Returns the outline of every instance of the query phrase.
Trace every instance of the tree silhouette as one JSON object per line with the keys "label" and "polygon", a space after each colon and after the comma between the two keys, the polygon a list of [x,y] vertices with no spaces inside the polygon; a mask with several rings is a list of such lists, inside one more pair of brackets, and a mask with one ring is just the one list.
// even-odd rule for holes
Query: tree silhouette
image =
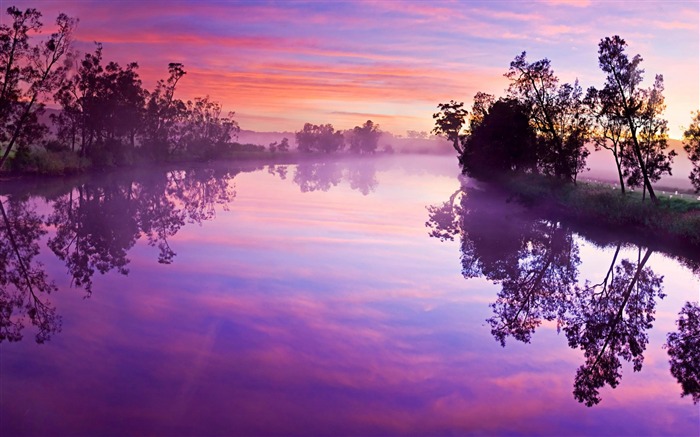
{"label": "tree silhouette", "polygon": [[461,145],[462,131],[468,111],[463,108],[464,103],[452,100],[448,103],[442,103],[438,104],[439,112],[432,115],[435,120],[435,126],[432,131],[434,134],[443,136],[453,143],[453,146],[460,157],[464,151]]}
{"label": "tree silhouette", "polygon": [[611,109],[614,104],[614,98],[608,93],[599,91],[593,87],[588,89],[585,102],[589,109],[591,115],[594,128],[591,139],[593,140],[596,150],[603,148],[611,152],[615,162],[622,194],[625,194],[625,185],[622,164],[622,156],[623,150],[630,150],[629,139],[629,128],[624,119],[617,117]]}
{"label": "tree silhouette", "polygon": [[0,142],[6,146],[0,160],[1,170],[14,147],[24,149],[20,156],[28,154],[26,150],[32,142],[41,137],[42,133],[38,126],[37,114],[43,107],[42,96],[52,93],[60,84],[64,77],[69,64],[63,62],[69,55],[72,33],[77,21],[64,14],[59,14],[55,22],[56,30],[46,40],[34,46],[29,43],[30,35],[39,33],[44,25],[40,22],[41,13],[35,9],[28,9],[23,12],[15,7],[8,7],[7,12],[11,25],[0,24],[0,81],[3,85],[0,89]]}
{"label": "tree silhouette", "polygon": [[219,103],[211,101],[208,96],[203,98],[197,98],[186,103],[187,108],[180,126],[181,134],[175,146],[174,152],[179,152],[187,156],[210,159],[220,156],[231,148],[233,138],[237,137],[240,128],[232,118],[234,113],[230,112],[226,118],[221,116],[222,109]]}
{"label": "tree silhouette", "polygon": [[142,132],[144,146],[152,159],[163,161],[169,157],[176,145],[180,135],[179,125],[185,116],[187,109],[186,104],[180,100],[174,98],[177,84],[186,73],[181,63],[170,63],[168,67],[169,77],[165,80],[159,80],[154,91],[148,96],[145,114],[144,130]]}
{"label": "tree silhouette", "polygon": [[463,169],[467,174],[484,179],[488,179],[504,173],[536,169],[538,157],[535,133],[529,122],[529,109],[517,100],[513,99],[500,99],[486,107],[482,106],[487,103],[482,100],[475,100],[475,106],[472,111],[472,118],[470,122],[470,133],[464,142],[464,149],[461,160]]}
{"label": "tree silhouette", "polygon": [[687,153],[689,158],[693,165],[693,168],[689,177],[694,187],[696,192],[700,192],[700,111],[696,111],[693,119],[689,127],[685,130],[683,138],[684,149]]}
{"label": "tree silhouette", "polygon": [[361,126],[354,127],[348,134],[349,138],[350,148],[349,146],[350,151],[359,154],[371,154],[376,151],[381,132],[378,125],[374,124],[370,119]]}
{"label": "tree silhouette", "polygon": [[655,203],[659,202],[651,184],[654,171],[662,173],[671,170],[666,164],[672,160],[673,153],[665,154],[666,142],[665,138],[666,132],[665,121],[660,118],[663,108],[663,78],[657,75],[654,86],[648,90],[640,88],[644,70],[639,67],[642,61],[641,55],[636,55],[630,60],[625,52],[627,44],[624,39],[616,35],[601,40],[599,44],[599,66],[606,75],[606,82],[602,91],[608,104],[606,110],[610,116],[624,121],[629,129],[629,140],[626,144],[624,160],[628,169],[628,175],[635,184],[643,184],[651,199]]}
{"label": "tree silhouette", "polygon": [[[637,135],[643,163],[647,173],[647,177],[650,182],[657,182],[663,174],[671,174],[671,163],[677,154],[673,149],[667,153],[664,152],[667,147],[668,133],[667,121],[660,117],[665,108],[663,93],[663,76],[657,75],[653,87],[642,92],[643,101],[640,113],[640,123]],[[627,141],[621,151],[622,162],[628,185],[633,186],[644,186],[643,197],[646,193],[646,187],[643,183],[643,175],[636,154],[633,142]]]}
{"label": "tree silhouette", "polygon": [[530,119],[542,143],[540,150],[539,163],[543,172],[569,181],[575,181],[577,175],[585,166],[585,160],[589,153],[585,146],[591,131],[588,120],[584,115],[583,92],[577,81],[573,84],[566,83],[559,86],[559,81],[551,67],[551,63],[547,58],[531,63],[526,62],[526,53],[523,52],[511,62],[509,71],[505,75],[511,82],[509,89],[509,97],[517,100],[530,108]]}
{"label": "tree silhouette", "polygon": [[95,53],[86,53],[76,73],[64,83],[53,98],[62,105],[62,112],[52,118],[58,129],[59,139],[74,152],[78,146],[80,156],[88,157],[95,166],[106,166],[131,163],[136,145],[136,135],[143,126],[144,110],[146,92],[143,88],[137,70],[139,65],[130,62],[125,69],[115,62],[102,66],[102,45],[97,43]]}
{"label": "tree silhouette", "polygon": [[298,150],[305,153],[312,152],[319,152],[330,153],[342,150],[344,146],[344,139],[343,135],[340,131],[336,131],[331,124],[320,125],[316,125],[309,123],[305,123],[303,129],[295,133]]}

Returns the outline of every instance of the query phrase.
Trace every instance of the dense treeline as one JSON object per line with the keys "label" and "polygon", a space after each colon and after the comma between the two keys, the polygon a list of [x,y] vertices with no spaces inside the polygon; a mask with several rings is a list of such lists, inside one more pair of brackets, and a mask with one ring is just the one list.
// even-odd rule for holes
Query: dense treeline
{"label": "dense treeline", "polygon": [[[369,120],[362,125],[353,128],[344,132],[336,131],[331,124],[317,125],[306,123],[302,129],[295,133],[298,150],[305,153],[314,152],[330,153],[344,150],[346,147],[350,152],[358,154],[372,154],[377,151],[378,145],[382,132],[378,125]],[[385,148],[384,152],[391,152],[390,148]]]}
{"label": "dense treeline", "polygon": [[[515,57],[505,75],[510,81],[506,96],[500,98],[480,92],[474,97],[471,113],[464,108],[464,103],[452,100],[438,105],[439,111],[433,117],[436,123],[433,132],[449,139],[457,152],[464,173],[486,179],[513,172],[538,173],[567,182],[575,182],[578,174],[585,168],[589,142],[599,149],[609,149],[616,165],[621,192],[627,187],[643,187],[643,197],[647,192],[653,202],[658,203],[652,184],[666,174],[671,174],[671,164],[677,153],[668,149],[668,122],[662,117],[665,109],[663,75],[656,75],[653,85],[647,88],[642,87],[643,73],[640,54],[631,58],[626,54],[627,42],[618,36],[601,39],[598,51],[599,66],[607,77],[602,88],[589,87],[585,94],[578,82],[560,84],[548,58],[528,63],[525,52]],[[690,177],[696,189],[700,192],[700,111],[684,135],[685,150],[695,167]]]}
{"label": "dense treeline", "polygon": [[[168,77],[157,82],[153,90],[145,90],[138,73],[138,63],[132,62],[125,66],[103,60],[103,47],[97,42],[94,52],[85,54],[81,59],[71,50],[71,40],[77,21],[61,13],[56,20],[57,30],[48,37],[42,37],[41,13],[35,9],[20,10],[11,6],[7,11],[9,24],[0,26],[0,143],[5,147],[0,162],[1,169],[7,162],[11,170],[50,173],[70,172],[86,167],[103,167],[127,165],[137,162],[166,161],[176,159],[205,159],[227,155],[244,147],[234,142],[240,128],[232,118],[233,112],[223,116],[221,105],[207,96],[185,101],[176,98],[177,85],[186,74],[183,64],[171,63],[168,67]],[[49,136],[49,129],[41,123],[39,118],[48,102],[59,104],[61,111],[51,116],[55,133]]]}
{"label": "dense treeline", "polygon": [[[64,174],[91,167],[99,168],[129,165],[142,162],[159,162],[188,159],[208,159],[233,156],[239,152],[262,152],[266,148],[250,144],[242,145],[235,142],[240,129],[231,112],[224,115],[220,104],[207,96],[184,102],[176,97],[177,87],[187,72],[181,63],[169,63],[167,77],[158,81],[153,90],[144,89],[135,61],[124,66],[104,59],[102,45],[97,42],[93,52],[79,56],[71,49],[72,35],[78,21],[61,13],[56,20],[56,31],[48,36],[42,35],[41,13],[35,9],[22,10],[11,6],[7,11],[9,24],[0,26],[0,145],[4,146],[0,162],[0,169],[22,172]],[[297,151],[329,153],[344,150],[359,154],[376,153],[381,132],[378,125],[368,122],[344,132],[336,131],[331,124],[317,125],[307,123],[296,135]],[[40,117],[49,103],[57,104],[61,109],[50,116],[52,127],[43,125]],[[290,149],[289,139],[269,144],[269,151],[273,153],[286,152]]]}

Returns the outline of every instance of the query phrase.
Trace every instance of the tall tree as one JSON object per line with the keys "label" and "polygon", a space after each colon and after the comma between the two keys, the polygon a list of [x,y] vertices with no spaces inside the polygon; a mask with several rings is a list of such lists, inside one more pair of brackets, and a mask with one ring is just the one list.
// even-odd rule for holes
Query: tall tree
{"label": "tall tree", "polygon": [[71,35],[77,21],[61,13],[56,20],[56,31],[45,40],[35,45],[30,44],[30,35],[40,33],[43,26],[41,22],[41,13],[34,9],[28,9],[23,12],[15,7],[7,8],[10,25],[0,25],[0,143],[6,147],[0,159],[0,169],[4,165],[14,147],[19,146],[27,147],[33,141],[37,139],[37,112],[44,108],[40,97],[51,93],[61,85],[69,66]]}
{"label": "tall tree", "polygon": [[218,156],[232,145],[232,139],[236,137],[240,129],[238,125],[233,119],[234,112],[229,112],[227,117],[222,116],[222,109],[220,104],[211,100],[207,96],[202,98],[196,98],[192,101],[187,101],[185,110],[180,126],[180,137],[175,145],[176,151],[186,153],[190,156],[201,158],[212,158]]}
{"label": "tall tree", "polygon": [[511,62],[509,71],[505,75],[511,82],[509,89],[509,96],[522,102],[530,108],[530,118],[543,146],[541,150],[540,164],[544,172],[569,181],[575,181],[578,173],[585,168],[585,160],[589,153],[585,146],[589,135],[590,127],[587,119],[584,115],[583,94],[582,89],[578,83],[560,85],[548,59],[543,59],[530,64],[526,59],[526,52],[523,52]]}
{"label": "tall tree", "polygon": [[449,103],[442,103],[438,104],[439,112],[432,115],[435,120],[435,126],[432,131],[434,134],[446,137],[453,145],[460,157],[463,153],[463,148],[461,144],[462,135],[461,134],[468,112],[464,107],[464,102],[457,102],[451,99]]}
{"label": "tall tree", "polygon": [[[672,159],[672,154],[664,155],[665,142],[654,136],[662,133],[660,116],[663,109],[663,98],[660,99],[662,90],[662,80],[659,76],[652,90],[645,90],[640,87],[644,71],[640,66],[642,59],[640,55],[636,55],[630,60],[625,51],[627,44],[625,40],[616,35],[601,40],[599,44],[599,66],[606,74],[606,80],[603,90],[610,102],[609,111],[615,117],[625,121],[629,130],[629,139],[628,156],[636,160],[635,166],[638,170],[638,177],[654,203],[659,203],[651,183],[653,178],[654,167],[661,172],[665,171],[665,163]],[[648,135],[645,141],[642,137],[646,129]]]}
{"label": "tall tree", "polygon": [[[671,164],[677,153],[673,150],[665,152],[668,146],[668,131],[667,120],[660,117],[665,108],[663,93],[663,79],[662,75],[657,75],[654,85],[650,88],[642,91],[643,98],[640,112],[638,137],[643,163],[646,169],[649,182],[657,182],[663,174],[671,174]],[[638,160],[634,151],[633,142],[627,141],[622,150],[622,162],[629,186],[643,186],[643,177]],[[644,187],[643,198],[646,193],[646,187]]]}
{"label": "tall tree", "polygon": [[182,63],[170,63],[168,67],[169,77],[165,80],[159,80],[154,91],[147,98],[144,128],[142,133],[143,137],[143,145],[150,157],[157,160],[165,160],[171,155],[179,137],[179,124],[185,116],[187,109],[186,105],[183,101],[174,98],[176,87],[182,77],[186,74]]}
{"label": "tall tree", "polygon": [[90,158],[97,165],[119,164],[128,160],[126,155],[134,151],[136,134],[142,126],[146,91],[142,88],[141,81],[137,72],[138,64],[130,62],[125,69],[115,62],[110,62],[104,67],[102,63],[102,45],[98,43],[94,53],[86,53],[76,73],[59,89],[54,98],[62,107],[61,113],[53,118],[58,127],[58,138],[73,151],[78,145],[80,155]]}
{"label": "tall tree", "polygon": [[589,109],[592,120],[593,129],[591,138],[594,144],[596,150],[605,149],[610,151],[613,156],[618,174],[622,194],[625,194],[625,188],[624,175],[622,165],[622,153],[625,148],[629,137],[627,124],[624,119],[616,116],[610,109],[613,103],[610,98],[609,94],[600,91],[593,87],[589,87],[585,100]]}
{"label": "tall tree", "polygon": [[685,130],[683,138],[684,149],[687,153],[689,158],[693,164],[693,168],[689,177],[697,193],[700,192],[700,111],[696,111],[689,127]]}

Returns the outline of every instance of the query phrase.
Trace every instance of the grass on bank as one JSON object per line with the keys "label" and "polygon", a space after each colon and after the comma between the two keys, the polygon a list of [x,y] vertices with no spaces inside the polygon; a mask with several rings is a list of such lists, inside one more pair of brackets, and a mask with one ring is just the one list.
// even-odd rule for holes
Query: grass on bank
{"label": "grass on bank", "polygon": [[700,246],[700,200],[683,198],[676,195],[657,194],[659,201],[658,205],[653,204],[647,196],[642,200],[642,193],[638,191],[622,193],[619,188],[606,184],[587,182],[579,182],[575,184],[564,184],[560,181],[536,175],[527,174],[514,176],[503,180],[499,184],[528,204],[550,209],[555,214],[593,225],[603,225],[645,234],[646,237],[671,239]]}

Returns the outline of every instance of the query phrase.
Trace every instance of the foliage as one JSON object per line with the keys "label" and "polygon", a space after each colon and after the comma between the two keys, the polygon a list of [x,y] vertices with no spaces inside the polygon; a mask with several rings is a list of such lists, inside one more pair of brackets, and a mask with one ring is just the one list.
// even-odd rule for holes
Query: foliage
{"label": "foliage", "polygon": [[63,111],[52,119],[58,128],[58,139],[73,151],[78,151],[81,157],[88,157],[96,166],[105,166],[130,163],[136,146],[135,138],[142,126],[146,91],[142,87],[137,71],[138,67],[137,63],[129,63],[125,69],[115,62],[109,62],[106,66],[102,66],[102,46],[98,43],[94,52],[86,54],[74,75],[68,79],[53,97],[61,106]]}
{"label": "foliage", "polygon": [[544,173],[569,181],[575,181],[577,174],[585,168],[585,160],[589,153],[585,146],[590,134],[589,120],[584,115],[583,92],[577,81],[573,84],[559,85],[559,80],[555,75],[551,67],[551,63],[547,58],[531,63],[526,62],[526,53],[523,52],[511,62],[509,71],[505,75],[511,82],[509,89],[509,97],[520,101],[530,109],[530,120],[541,144],[540,149],[539,166]]}
{"label": "foliage", "polygon": [[379,125],[374,124],[370,119],[361,126],[354,127],[348,134],[349,146],[349,150],[354,153],[361,154],[370,154],[375,153],[381,133],[379,129]]}
{"label": "foliage", "polygon": [[451,99],[449,103],[442,103],[438,104],[439,112],[432,115],[435,122],[435,126],[432,131],[434,134],[443,136],[453,143],[453,146],[459,155],[463,154],[463,149],[460,143],[462,129],[465,123],[465,119],[468,114],[467,110],[463,108],[465,102],[457,102]]}
{"label": "foliage", "polygon": [[154,91],[148,97],[145,112],[144,128],[142,132],[142,138],[143,146],[150,158],[159,161],[166,160],[173,152],[177,145],[180,134],[179,124],[186,116],[187,107],[183,101],[174,98],[175,91],[179,81],[186,73],[181,63],[170,63],[168,67],[169,77],[165,80],[159,80]]}
{"label": "foliage", "polygon": [[44,134],[38,124],[37,114],[43,107],[42,96],[48,95],[59,87],[70,65],[70,52],[71,36],[77,21],[64,14],[59,14],[56,20],[55,31],[46,39],[33,46],[29,41],[30,35],[40,34],[42,28],[41,13],[34,9],[27,9],[23,12],[15,7],[9,7],[6,12],[9,18],[10,25],[0,24],[0,144],[6,145],[0,160],[0,169],[4,165],[14,147],[28,146]]}
{"label": "foliage", "polygon": [[309,123],[305,123],[303,129],[295,133],[298,151],[306,153],[313,152],[333,153],[342,150],[344,146],[344,136],[340,131],[336,131],[331,124],[320,125],[316,125]]}
{"label": "foliage", "polygon": [[594,144],[595,150],[606,149],[612,153],[615,163],[621,189],[621,193],[625,193],[625,185],[621,157],[623,150],[630,147],[628,143],[629,139],[629,128],[624,119],[616,116],[609,110],[612,103],[609,101],[610,95],[599,91],[593,87],[589,87],[585,100],[592,119],[593,129],[591,139]]}
{"label": "foliage", "polygon": [[227,117],[221,117],[221,107],[219,103],[211,101],[208,96],[203,98],[195,98],[194,102],[188,101],[186,105],[186,110],[182,117],[181,126],[179,126],[180,134],[178,141],[175,145],[175,153],[197,158],[214,158],[222,155],[231,149],[232,139],[236,137],[240,129],[238,125],[232,118],[234,113],[230,112]]}
{"label": "foliage", "polygon": [[676,152],[664,153],[667,146],[667,122],[660,117],[664,109],[663,96],[663,78],[658,74],[652,88],[645,90],[640,87],[644,71],[640,66],[642,59],[640,55],[636,55],[630,60],[625,52],[627,44],[624,39],[616,35],[601,40],[599,44],[599,66],[606,75],[606,81],[602,92],[607,103],[605,110],[611,117],[624,121],[628,129],[629,138],[622,150],[622,162],[630,185],[644,185],[654,203],[659,202],[650,182],[657,179],[664,173],[670,173],[670,164]]}
{"label": "foliage", "polygon": [[537,164],[537,143],[534,131],[529,122],[529,113],[528,108],[515,99],[503,99],[490,103],[488,107],[483,106],[486,102],[479,100],[477,95],[470,123],[470,135],[464,140],[464,150],[460,160],[462,164],[464,172],[475,177],[488,178],[508,172],[519,171],[536,168]]}
{"label": "foliage", "polygon": [[689,158],[693,165],[693,168],[689,177],[697,193],[700,192],[700,111],[696,111],[689,127],[685,130],[683,138],[684,149],[687,153]]}
{"label": "foliage", "polygon": [[641,103],[638,136],[638,144],[641,152],[643,167],[639,165],[634,146],[634,142],[626,141],[621,151],[621,158],[623,169],[623,173],[627,178],[627,184],[634,187],[643,186],[644,176],[641,169],[645,168],[649,182],[657,182],[663,174],[671,174],[671,165],[673,158],[678,154],[673,150],[665,154],[668,144],[668,132],[667,121],[660,117],[665,108],[663,94],[663,76],[657,75],[653,87],[641,93],[643,99]]}
{"label": "foliage", "polygon": [[288,138],[284,137],[279,143],[275,141],[275,142],[269,144],[269,150],[271,153],[282,152],[280,153],[285,153],[289,151],[289,142]]}

